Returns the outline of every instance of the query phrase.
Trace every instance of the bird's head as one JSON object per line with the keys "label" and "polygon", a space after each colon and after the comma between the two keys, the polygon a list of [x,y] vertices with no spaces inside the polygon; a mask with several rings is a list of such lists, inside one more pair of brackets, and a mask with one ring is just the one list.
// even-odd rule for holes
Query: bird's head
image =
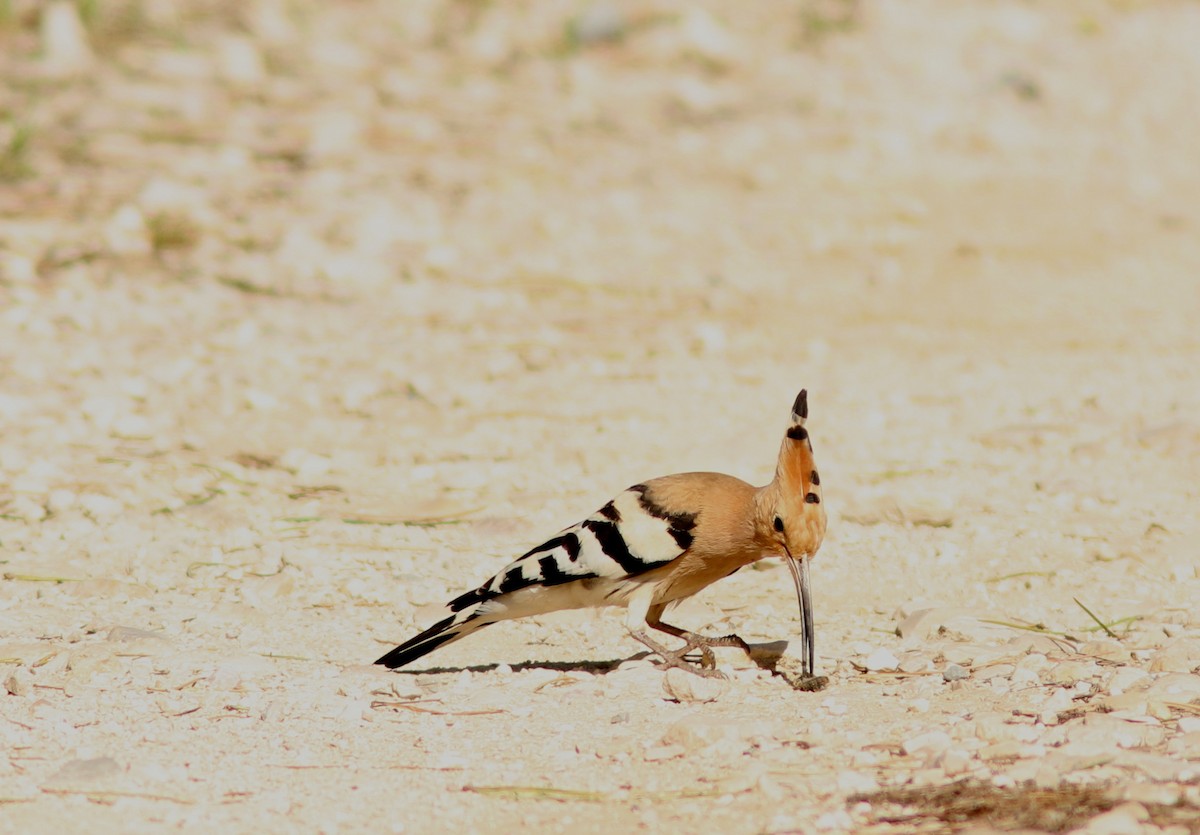
{"label": "bird's head", "polygon": [[794,579],[803,625],[802,640],[806,665],[806,674],[812,675],[814,660],[813,637],[813,612],[809,590],[808,564],[822,543],[826,528],[826,514],[823,502],[819,475],[814,462],[812,445],[806,425],[808,410],[806,390],[801,390],[793,405],[790,422],[781,446],[774,480],[762,493],[760,526],[767,528],[766,538],[772,552],[784,558]]}

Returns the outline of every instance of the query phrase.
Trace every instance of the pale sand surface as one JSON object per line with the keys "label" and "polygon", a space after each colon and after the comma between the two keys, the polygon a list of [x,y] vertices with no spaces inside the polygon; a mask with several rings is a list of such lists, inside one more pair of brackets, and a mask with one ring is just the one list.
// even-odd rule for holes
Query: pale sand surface
{"label": "pale sand surface", "polygon": [[[0,832],[614,832],[951,831],[938,810],[890,807],[875,792],[975,780],[1001,791],[984,824],[1070,829],[1121,800],[1091,831],[1200,826],[1200,503],[1200,5],[1188,2],[760,2],[613,2],[619,41],[573,43],[566,31],[603,29],[603,7],[571,2],[110,2],[86,5],[82,41],[68,5],[12,1],[0,25],[0,678]],[[438,606],[634,482],[673,471],[716,470],[765,483],[796,391],[804,385],[829,514],[829,537],[813,565],[818,661],[830,686],[810,694],[719,651],[731,680],[708,702],[672,701],[613,611],[567,613],[495,626],[396,674],[369,662],[437,617]],[[796,670],[797,607],[783,566],[767,562],[711,587],[672,618],[684,626],[794,643],[781,668]],[[1015,816],[1040,804],[1078,811],[1069,821]],[[1111,792],[1094,808],[1065,795],[1075,785]],[[908,614],[941,610],[897,636]]]}

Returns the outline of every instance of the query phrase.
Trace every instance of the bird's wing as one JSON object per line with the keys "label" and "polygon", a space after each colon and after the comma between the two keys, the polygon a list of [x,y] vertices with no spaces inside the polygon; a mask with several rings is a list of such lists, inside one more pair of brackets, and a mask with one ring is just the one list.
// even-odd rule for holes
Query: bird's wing
{"label": "bird's wing", "polygon": [[652,487],[639,483],[624,491],[585,520],[563,531],[515,560],[479,587],[450,601],[447,608],[456,613],[519,590],[537,586],[548,587],[589,579],[617,580],[638,575],[671,562],[685,553],[692,544],[696,513],[670,511],[654,502]]}

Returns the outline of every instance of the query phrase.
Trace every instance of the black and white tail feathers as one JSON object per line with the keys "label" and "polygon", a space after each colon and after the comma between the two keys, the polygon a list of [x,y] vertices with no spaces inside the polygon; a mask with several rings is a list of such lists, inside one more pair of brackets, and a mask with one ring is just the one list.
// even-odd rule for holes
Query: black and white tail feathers
{"label": "black and white tail feathers", "polygon": [[471,613],[459,613],[440,621],[379,658],[375,663],[394,669],[407,665],[443,645],[457,640],[490,624],[495,621],[482,621]]}
{"label": "black and white tail feathers", "polygon": [[695,514],[667,510],[655,500],[655,481],[632,486],[585,520],[565,530],[519,557],[483,584],[446,604],[450,615],[378,659],[376,663],[391,668],[401,667],[444,645],[498,621],[587,606],[620,605],[635,588],[625,581],[677,559],[692,545]]}

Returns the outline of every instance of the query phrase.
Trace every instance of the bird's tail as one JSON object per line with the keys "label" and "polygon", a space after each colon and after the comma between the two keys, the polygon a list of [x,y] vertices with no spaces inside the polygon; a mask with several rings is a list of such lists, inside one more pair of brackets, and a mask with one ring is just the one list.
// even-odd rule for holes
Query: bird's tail
{"label": "bird's tail", "polygon": [[480,618],[478,611],[463,611],[450,616],[418,634],[378,659],[375,663],[393,669],[402,667],[444,645],[462,638],[495,621]]}

